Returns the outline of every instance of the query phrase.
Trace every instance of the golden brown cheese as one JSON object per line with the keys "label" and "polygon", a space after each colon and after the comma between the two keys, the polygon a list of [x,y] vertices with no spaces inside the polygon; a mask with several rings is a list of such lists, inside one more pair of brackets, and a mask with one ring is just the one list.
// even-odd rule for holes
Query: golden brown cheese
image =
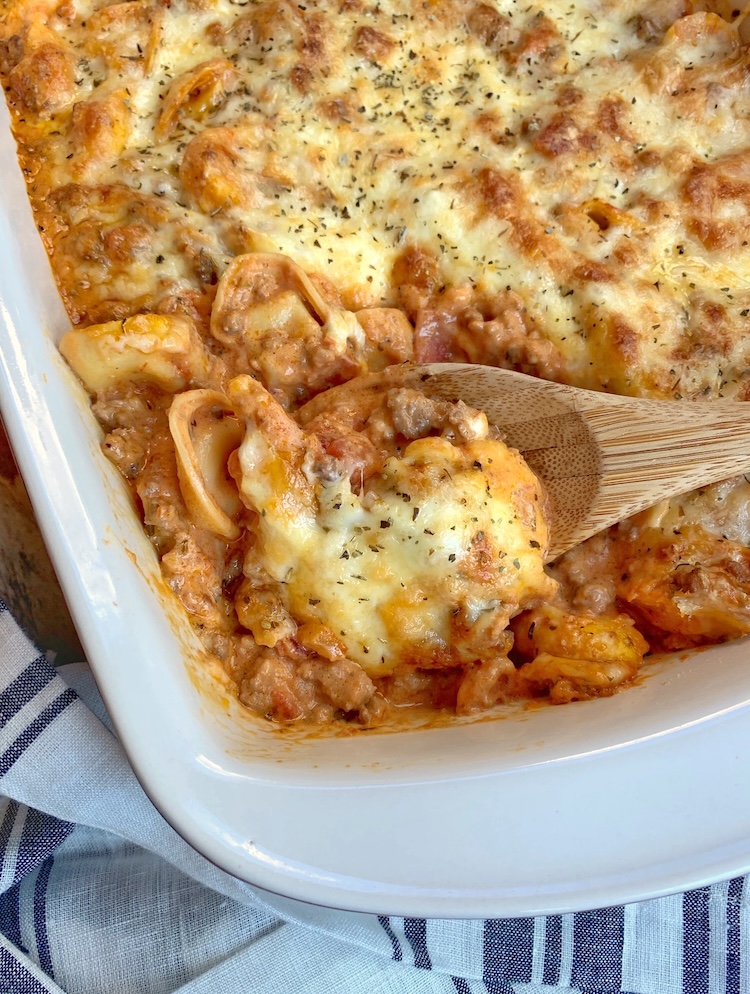
{"label": "golden brown cheese", "polygon": [[[335,458],[316,432],[321,420],[312,419],[303,432],[263,388],[249,376],[240,376],[228,384],[228,400],[248,426],[238,450],[234,470],[243,502],[258,515],[251,570],[262,570],[276,587],[278,602],[293,626],[312,623],[329,629],[345,654],[373,678],[390,674],[400,665],[427,668],[465,666],[506,654],[505,630],[515,613],[553,595],[556,586],[543,570],[548,541],[542,488],[520,456],[491,435],[484,415],[461,408],[446,412],[434,404],[429,412],[431,435],[420,434],[402,444],[377,432],[378,407],[363,416],[357,441],[373,445],[372,459],[353,472],[346,459]],[[412,390],[395,390],[384,396],[382,413],[397,425],[405,410],[428,403]],[[249,626],[257,642],[273,647],[288,633],[289,625],[275,629],[258,609]]]}
{"label": "golden brown cheese", "polygon": [[[28,2],[7,3],[2,35],[6,84],[34,200],[41,209],[47,242],[76,321],[101,320],[144,309],[206,309],[206,274],[215,279],[238,250],[278,251],[334,282],[350,308],[399,303],[399,259],[416,249],[433,261],[435,288],[469,284],[490,297],[508,288],[519,295],[531,321],[562,354],[561,377],[583,385],[662,396],[744,395],[748,259],[747,216],[748,66],[737,11],[718,1],[663,4],[591,2],[519,9],[512,2],[462,2],[300,5],[273,0],[246,5],[136,2],[101,6],[95,2],[58,7]],[[72,223],[67,182],[132,195],[134,212],[156,199],[170,217],[161,237],[136,229],[98,204],[90,212],[121,249],[149,263],[128,292],[121,290],[117,252],[72,243],[58,227]],[[159,269],[186,251],[203,257],[203,268]]]}
{"label": "golden brown cheese", "polygon": [[[638,518],[568,554],[552,571],[561,590],[545,608],[515,598],[513,666],[507,656],[509,634],[461,654],[459,632],[446,637],[446,599],[429,625],[450,648],[436,670],[405,663],[393,633],[426,620],[389,607],[358,645],[387,641],[382,672],[346,639],[336,603],[308,612],[310,579],[278,588],[289,557],[264,535],[274,494],[258,494],[238,385],[251,373],[289,415],[331,386],[405,360],[487,362],[598,390],[681,399],[750,396],[747,334],[750,311],[750,18],[725,0],[589,0],[521,7],[512,0],[400,0],[294,3],[289,0],[130,0],[124,3],[1,0],[0,68],[36,219],[74,329],[63,341],[64,354],[92,392],[109,454],[131,483],[168,578],[251,708],[283,720],[353,714],[366,723],[382,719],[382,699],[475,711],[506,698],[544,693],[559,701],[609,692],[632,678],[647,647],[630,618],[658,649],[704,644],[750,631],[746,570],[745,481],[731,483],[730,515],[702,493],[670,503],[659,518]],[[364,470],[373,464],[371,431],[320,413],[317,435],[328,456]],[[436,465],[460,457],[431,439],[413,436],[408,443],[429,450]],[[319,551],[326,546],[317,513],[307,524]],[[554,617],[568,637],[548,638]],[[454,494],[444,511],[458,528]],[[313,569],[305,557],[291,567],[300,575]],[[539,575],[530,587],[549,600]]]}

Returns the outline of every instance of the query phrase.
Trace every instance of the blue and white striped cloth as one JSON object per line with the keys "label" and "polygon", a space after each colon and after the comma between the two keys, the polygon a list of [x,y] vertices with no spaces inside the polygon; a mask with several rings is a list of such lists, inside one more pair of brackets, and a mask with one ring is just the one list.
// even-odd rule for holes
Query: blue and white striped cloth
{"label": "blue and white striped cloth", "polygon": [[0,600],[0,992],[90,994],[235,994],[457,994],[750,994],[750,886],[742,877],[695,891],[640,904],[558,916],[480,921],[438,921],[342,913],[286,901],[270,908],[260,893],[211,866],[172,831],[143,794],[111,729],[88,668],[82,663],[54,669],[23,635]]}

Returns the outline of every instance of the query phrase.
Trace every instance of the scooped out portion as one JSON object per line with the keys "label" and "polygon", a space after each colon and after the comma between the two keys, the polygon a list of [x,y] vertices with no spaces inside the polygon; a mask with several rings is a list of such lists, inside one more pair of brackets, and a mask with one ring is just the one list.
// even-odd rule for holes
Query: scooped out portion
{"label": "scooped out portion", "polygon": [[145,527],[161,561],[162,575],[184,606],[205,648],[220,661],[241,703],[274,722],[390,724],[402,707],[432,722],[438,713],[478,714],[510,701],[543,697],[560,703],[612,693],[635,677],[649,646],[614,600],[578,605],[564,569],[545,565],[549,539],[544,488],[519,453],[509,448],[481,411],[423,394],[411,368],[364,372],[328,389],[310,392],[262,382],[221,348],[216,354],[196,341],[191,323],[179,315],[151,315],[69,331],[60,348],[93,397],[95,412],[106,431],[103,448],[128,482]]}
{"label": "scooped out portion", "polygon": [[433,669],[470,666],[478,660],[506,659],[511,640],[505,631],[513,615],[553,595],[557,585],[543,570],[548,541],[543,488],[519,454],[493,435],[483,414],[466,407],[432,400],[409,388],[389,389],[378,400],[369,395],[320,412],[301,428],[254,379],[240,375],[228,385],[229,400],[248,427],[231,466],[244,504],[257,515],[254,544],[247,554],[243,572],[251,579],[263,575],[276,596],[262,604],[252,600],[239,613],[259,643],[273,647],[291,634],[314,632],[335,654],[357,662],[370,677],[384,677],[403,667]]}

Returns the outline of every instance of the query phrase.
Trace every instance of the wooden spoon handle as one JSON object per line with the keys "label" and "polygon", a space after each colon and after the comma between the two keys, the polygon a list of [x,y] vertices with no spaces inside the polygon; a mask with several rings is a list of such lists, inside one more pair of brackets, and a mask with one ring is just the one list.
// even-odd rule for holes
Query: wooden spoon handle
{"label": "wooden spoon handle", "polygon": [[581,390],[490,367],[461,364],[431,364],[420,371],[422,388],[433,395],[459,400],[485,411],[490,421],[498,426],[506,442],[520,451],[545,485],[550,501],[552,559],[597,532],[668,497],[750,470],[750,405],[729,401],[686,402],[638,399]]}

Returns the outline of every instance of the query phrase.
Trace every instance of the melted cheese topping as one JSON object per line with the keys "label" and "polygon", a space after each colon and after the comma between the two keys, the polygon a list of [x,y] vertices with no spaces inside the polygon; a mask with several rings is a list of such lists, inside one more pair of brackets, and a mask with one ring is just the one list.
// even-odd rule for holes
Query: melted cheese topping
{"label": "melted cheese topping", "polygon": [[[290,412],[333,385],[408,359],[493,363],[599,390],[674,398],[750,396],[748,337],[750,310],[750,16],[723,0],[550,0],[542,6],[509,0],[335,0],[168,0],[0,0],[0,68],[37,222],[73,325],[60,348],[94,395],[109,454],[133,485],[169,580],[238,684],[240,699],[270,717],[328,720],[335,711],[377,721],[376,690],[471,712],[509,697],[548,693],[556,701],[609,692],[634,675],[647,644],[615,607],[623,603],[657,647],[677,648],[750,632],[750,570],[743,480],[728,484],[726,499],[696,494],[671,503],[655,523],[633,522],[573,553],[555,568],[567,599],[559,619],[546,604],[515,623],[520,670],[508,660],[510,616],[549,594],[532,521],[513,503],[529,484],[523,469],[486,439],[451,441],[412,433],[361,494],[344,473],[327,478],[305,463],[306,433],[279,408],[274,431],[255,430],[227,457],[252,419],[248,371]],[[324,423],[318,446],[334,457],[350,443],[368,466],[367,445]],[[419,491],[419,529],[403,497]],[[434,473],[451,477],[441,491]]]}
{"label": "melted cheese topping", "polygon": [[314,471],[315,436],[305,436],[256,382],[242,376],[230,384],[230,395],[248,423],[247,433],[238,453],[238,478],[241,497],[259,516],[251,559],[276,583],[286,608],[297,624],[318,622],[345,646],[346,654],[372,676],[383,676],[400,665],[432,667],[465,666],[505,651],[502,633],[517,612],[554,593],[555,585],[543,570],[548,541],[541,487],[521,457],[498,440],[481,436],[456,444],[444,437],[431,436],[411,441],[401,453],[389,456],[356,488],[338,464],[322,473]]}
{"label": "melted cheese topping", "polygon": [[510,288],[520,296],[526,319],[560,354],[555,375],[584,386],[664,396],[745,394],[747,313],[750,306],[750,247],[746,236],[750,201],[750,95],[741,17],[721,0],[549,2],[542,7],[519,5],[514,0],[368,3],[358,0],[297,5],[288,0],[135,2],[105,6],[86,0],[57,7],[6,0],[3,67],[31,189],[67,304],[76,322],[91,323],[146,309],[180,309],[204,321],[216,281],[234,253],[251,250],[282,252],[335,286],[349,308],[398,303],[400,286],[421,280],[431,288],[467,285],[493,295]]}

